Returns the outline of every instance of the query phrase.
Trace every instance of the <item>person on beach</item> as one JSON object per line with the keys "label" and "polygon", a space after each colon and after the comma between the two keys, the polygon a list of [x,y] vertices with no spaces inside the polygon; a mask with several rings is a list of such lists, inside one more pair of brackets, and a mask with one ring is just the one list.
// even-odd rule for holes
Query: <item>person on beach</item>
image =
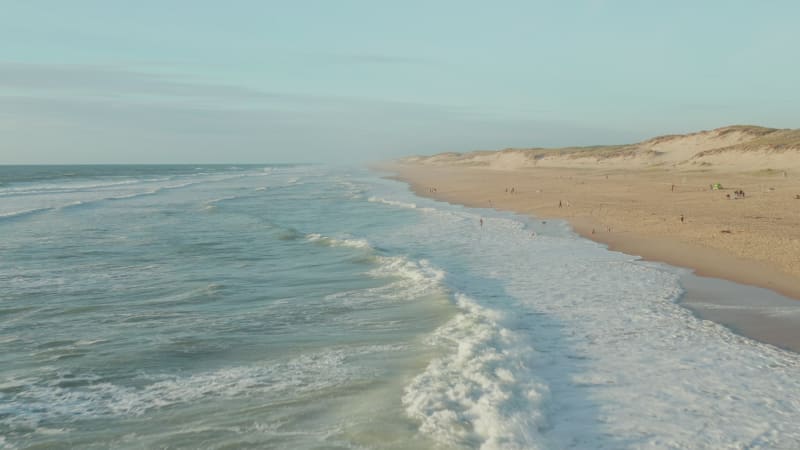
{"label": "person on beach", "polygon": [[480,226],[482,229],[483,225],[483,220],[484,219],[480,218]]}
{"label": "person on beach", "polygon": [[562,201],[560,200],[559,199],[559,203],[558,207],[561,208],[562,208]]}
{"label": "person on beach", "polygon": [[685,219],[683,213],[682,215],[681,213],[680,218],[681,223],[685,223],[684,222]]}

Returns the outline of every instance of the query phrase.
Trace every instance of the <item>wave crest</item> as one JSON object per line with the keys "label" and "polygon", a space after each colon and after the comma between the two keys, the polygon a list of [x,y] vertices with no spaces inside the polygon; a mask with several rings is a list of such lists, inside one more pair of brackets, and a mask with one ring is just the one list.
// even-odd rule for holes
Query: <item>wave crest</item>
{"label": "wave crest", "polygon": [[482,307],[466,296],[458,294],[455,299],[462,312],[434,333],[431,344],[443,347],[445,356],[432,361],[423,373],[417,376],[406,388],[402,400],[408,415],[422,422],[420,430],[443,444],[484,448],[538,448],[542,443],[541,436],[533,431],[546,425],[542,405],[549,396],[549,389],[531,376],[529,368],[534,351],[514,333],[500,325],[502,317],[499,313]]}
{"label": "wave crest", "polygon": [[305,236],[307,240],[321,245],[325,245],[333,247],[345,247],[363,249],[372,249],[372,248],[368,241],[364,239],[338,239],[326,236],[316,233],[312,233]]}

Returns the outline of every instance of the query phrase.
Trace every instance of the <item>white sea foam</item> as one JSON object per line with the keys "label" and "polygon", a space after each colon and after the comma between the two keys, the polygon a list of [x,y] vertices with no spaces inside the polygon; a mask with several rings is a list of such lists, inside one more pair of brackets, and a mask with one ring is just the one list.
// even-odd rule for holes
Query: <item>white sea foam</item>
{"label": "white sea foam", "polygon": [[463,313],[433,334],[433,343],[445,347],[445,356],[435,360],[407,386],[403,401],[409,415],[419,421],[421,431],[448,445],[489,448],[800,448],[800,365],[799,355],[746,339],[717,324],[699,319],[675,302],[682,294],[676,270],[606,250],[603,246],[570,236],[532,235],[520,221],[504,217],[487,217],[483,228],[476,226],[477,213],[469,221],[441,214],[424,215],[419,236],[438,248],[454,248],[465,267],[453,274],[452,284],[470,296],[458,298]]}
{"label": "white sea foam", "polygon": [[212,204],[222,202],[239,198],[238,196],[225,196],[223,197],[217,198],[210,200],[207,201],[206,204]]}
{"label": "white sea foam", "polygon": [[204,203],[203,209],[209,211],[216,210],[217,204],[223,202],[239,198],[238,196],[227,196],[209,200]]}
{"label": "white sea foam", "polygon": [[[88,203],[92,203],[92,201],[88,201],[76,200],[63,205],[58,208],[61,209],[65,209],[77,207],[88,204]],[[104,199],[98,199],[101,200],[106,200]]]}
{"label": "white sea foam", "polygon": [[[128,200],[146,196],[150,196],[171,190],[183,188],[206,182],[224,181],[235,177],[220,177],[200,180],[177,182],[171,179],[151,180],[140,180],[95,184],[87,184],[61,189],[58,184],[52,189],[43,189],[12,191],[5,192],[6,196],[18,197],[17,201],[24,201],[26,205],[37,204],[42,206],[6,212],[0,212],[0,220],[22,217],[52,210],[64,210],[97,204],[99,202]],[[174,181],[170,184],[153,185],[157,181]],[[129,191],[133,186],[147,189],[133,192]],[[126,189],[120,192],[120,188]]]}
{"label": "white sea foam", "polygon": [[186,182],[168,185],[162,186],[161,189],[178,189],[190,186],[201,183],[196,181],[192,181],[190,182]]}
{"label": "white sea foam", "polygon": [[11,335],[8,335],[4,336],[0,336],[0,344],[6,344],[15,342],[19,341],[19,337]]}
{"label": "white sea foam", "polygon": [[372,249],[372,248],[368,241],[364,239],[352,238],[339,239],[326,236],[316,233],[312,233],[307,235],[306,234],[306,239],[311,242],[334,247],[346,247],[362,249]]}
{"label": "white sea foam", "polygon": [[402,256],[378,256],[377,260],[379,264],[378,267],[368,272],[371,276],[390,277],[397,277],[419,285],[428,285],[441,283],[445,277],[445,272],[434,266],[427,260],[423,259],[418,261],[411,260]]}
{"label": "white sea foam", "polygon": [[336,179],[338,185],[339,185],[343,188],[350,199],[362,199],[366,191],[365,187],[348,180],[340,178]]}
{"label": "white sea foam", "polygon": [[405,202],[400,201],[381,198],[379,197],[372,196],[368,198],[368,202],[378,203],[382,203],[388,205],[405,208],[414,209],[418,207],[415,203]]}
{"label": "white sea foam", "polygon": [[77,183],[75,182],[58,184],[48,183],[38,183],[28,186],[20,186],[0,189],[0,196],[19,195],[25,195],[48,194],[103,190],[110,189],[153,181],[159,180],[149,180],[131,179],[133,180],[112,181],[101,183]]}
{"label": "white sea foam", "polygon": [[142,192],[135,192],[106,198],[106,200],[123,200],[153,195],[158,194],[162,190],[159,188],[154,189]]}
{"label": "white sea foam", "polygon": [[[37,183],[30,186],[18,186],[0,189],[0,197],[17,196],[33,196],[102,193],[117,191],[121,189],[130,189],[138,187],[149,187],[156,185],[156,192],[165,189],[178,189],[198,184],[225,181],[252,175],[244,174],[209,176],[204,173],[198,173],[188,176],[172,177],[147,178],[91,183],[69,182],[56,184],[52,183]],[[143,193],[153,193],[151,188]],[[103,198],[125,198],[113,196]]]}
{"label": "white sea foam", "polygon": [[369,202],[374,203],[379,203],[399,208],[412,209],[428,213],[436,211],[436,208],[424,207],[419,207],[416,203],[412,202],[408,202],[397,200],[383,198],[374,196],[370,196],[368,199]]}
{"label": "white sea foam", "polygon": [[339,292],[325,297],[327,301],[336,300],[348,305],[371,304],[378,300],[383,301],[405,301],[418,300],[423,297],[435,294],[443,295],[445,291],[443,281],[446,274],[425,260],[414,261],[402,256],[375,256],[376,267],[366,274],[374,277],[389,279],[388,283],[377,287]]}
{"label": "white sea foam", "polygon": [[33,208],[8,212],[4,213],[0,213],[0,220],[6,219],[17,218],[51,210],[53,209],[49,207],[44,207],[42,208]]}
{"label": "white sea foam", "polygon": [[517,335],[499,324],[503,318],[499,313],[482,307],[464,295],[457,295],[457,304],[463,311],[433,334],[432,343],[441,347],[445,356],[435,360],[407,386],[402,400],[408,414],[421,422],[421,432],[430,434],[444,445],[489,448],[540,448],[542,440],[536,430],[545,424],[542,404],[549,395],[548,388],[529,375],[533,349]]}
{"label": "white sea foam", "polygon": [[[85,388],[61,387],[59,382],[37,382],[31,379],[17,380],[18,384],[27,386],[24,391],[11,397],[0,394],[0,422],[8,426],[34,428],[44,421],[66,418],[93,418],[115,416],[139,416],[152,410],[209,399],[260,396],[266,401],[278,401],[337,387],[359,379],[371,379],[374,375],[367,369],[351,362],[354,357],[400,351],[406,347],[399,345],[367,345],[304,354],[280,363],[261,365],[229,367],[187,376],[141,374],[137,383],[144,386],[136,388],[103,381],[90,374],[79,376],[89,382]],[[74,375],[68,379],[76,380]]]}
{"label": "white sea foam", "polygon": [[[144,191],[128,193],[121,195],[99,198],[95,201],[112,200],[123,200],[147,196],[156,195],[162,192],[171,190],[183,188],[203,183],[200,181],[191,181],[189,182],[185,182],[160,186]],[[221,198],[214,201],[221,201],[229,198]]]}
{"label": "white sea foam", "polygon": [[89,339],[87,340],[79,340],[74,343],[75,346],[91,346],[96,344],[105,343],[109,341],[106,339]]}
{"label": "white sea foam", "polygon": [[0,449],[6,450],[7,449],[9,450],[17,448],[10,443],[6,441],[6,439],[4,436],[0,435]]}
{"label": "white sea foam", "polygon": [[207,299],[219,293],[224,287],[223,285],[215,283],[209,283],[209,284],[173,294],[140,301],[139,304],[144,305],[151,305],[156,304],[162,306],[173,304],[181,304],[187,302],[195,301],[199,299]]}

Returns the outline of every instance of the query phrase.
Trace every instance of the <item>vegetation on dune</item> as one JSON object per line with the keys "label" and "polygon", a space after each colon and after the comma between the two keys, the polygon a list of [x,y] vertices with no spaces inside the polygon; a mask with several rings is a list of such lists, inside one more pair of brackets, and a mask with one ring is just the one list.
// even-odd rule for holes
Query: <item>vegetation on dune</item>
{"label": "vegetation on dune", "polygon": [[[529,148],[507,148],[500,151],[488,151],[484,150],[462,153],[452,152],[443,153],[429,157],[421,157],[421,159],[442,162],[446,161],[471,165],[488,165],[492,157],[500,155],[519,154],[532,161],[536,161],[550,157],[562,157],[570,159],[592,158],[597,160],[615,158],[626,158],[638,156],[647,156],[655,158],[667,152],[657,150],[657,146],[677,140],[691,138],[706,138],[709,145],[714,145],[714,140],[718,138],[720,147],[700,151],[690,158],[695,161],[706,156],[732,151],[761,151],[780,152],[792,149],[800,149],[800,129],[779,129],[750,125],[734,125],[715,129],[680,135],[676,134],[660,136],[634,144],[583,146],[552,148],[533,147]],[[730,138],[720,139],[733,133],[738,133],[741,142],[731,145],[725,145],[731,142]]]}
{"label": "vegetation on dune", "polygon": [[780,152],[795,149],[800,149],[800,129],[769,129],[758,127],[752,127],[761,129],[753,139],[737,144],[708,150],[701,152],[694,156],[696,158],[733,151],[757,151]]}
{"label": "vegetation on dune", "polygon": [[[529,158],[534,159],[540,159],[549,156],[564,156],[572,158],[593,157],[599,157],[624,156],[629,154],[637,148],[635,145],[611,145],[601,146],[570,147],[552,148],[510,148],[500,151],[506,153],[510,153],[515,152],[522,153]],[[476,152],[469,155],[476,155],[484,152]]]}
{"label": "vegetation on dune", "polygon": [[766,147],[778,149],[787,148],[800,148],[800,129],[784,129],[782,130],[776,130],[771,133],[763,135],[744,144],[744,147]]}
{"label": "vegetation on dune", "polygon": [[758,126],[748,125],[735,125],[731,126],[720,128],[716,130],[719,136],[722,136],[734,132],[739,132],[753,135],[758,136],[762,136],[773,133],[780,130],[774,128],[770,128]]}
{"label": "vegetation on dune", "polygon": [[652,147],[674,140],[705,135],[711,140],[735,133],[743,133],[745,141],[737,144],[706,150],[698,153],[695,158],[722,152],[737,150],[765,150],[778,151],[790,149],[800,149],[800,129],[779,129],[748,125],[735,125],[712,130],[680,135],[663,135],[636,144],[556,148],[552,149],[532,149],[527,151],[537,154],[566,156],[570,158],[596,158],[600,159],[648,155],[649,156],[657,156],[663,153],[653,149]]}

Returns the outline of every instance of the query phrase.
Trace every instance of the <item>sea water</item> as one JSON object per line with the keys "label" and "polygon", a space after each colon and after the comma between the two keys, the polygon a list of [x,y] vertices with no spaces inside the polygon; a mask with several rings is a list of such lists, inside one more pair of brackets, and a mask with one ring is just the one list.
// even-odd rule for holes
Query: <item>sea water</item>
{"label": "sea water", "polygon": [[588,448],[799,448],[800,439],[800,358],[796,354],[744,338],[679,306],[681,271],[614,252],[574,235],[564,223],[459,207],[413,196],[405,185],[364,170],[292,165],[222,166],[76,166],[0,167],[0,448]]}

